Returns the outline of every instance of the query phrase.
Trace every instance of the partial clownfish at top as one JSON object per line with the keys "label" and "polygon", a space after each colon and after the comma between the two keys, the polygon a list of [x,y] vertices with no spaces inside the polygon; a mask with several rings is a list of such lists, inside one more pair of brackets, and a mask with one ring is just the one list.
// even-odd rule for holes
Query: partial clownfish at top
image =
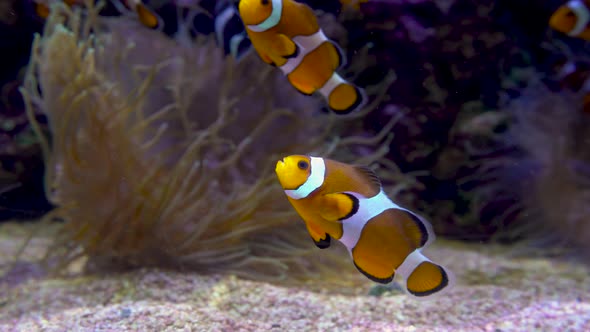
{"label": "partial clownfish at top", "polygon": [[571,0],[558,8],[551,16],[549,22],[549,26],[554,29],[570,36],[580,38],[586,40],[590,40],[590,29],[589,25],[590,21],[590,2],[585,0]]}
{"label": "partial clownfish at top", "polygon": [[244,56],[251,50],[252,46],[251,42],[247,34],[243,23],[239,15],[237,8],[230,2],[225,3],[222,1],[218,1],[216,7],[216,17],[214,23],[215,27],[214,28],[218,45],[223,49],[225,55],[232,55],[236,60],[240,60]]}
{"label": "partial clownfish at top", "polygon": [[[131,9],[137,16],[138,20],[146,27],[157,30],[161,28],[161,20],[155,12],[150,9],[140,0],[122,0],[123,4],[116,0],[112,1],[112,2],[115,7],[121,11],[127,8]],[[38,16],[44,19],[48,17],[50,12],[49,3],[52,1],[35,1],[35,11]],[[63,0],[62,2],[71,7],[75,5],[84,5],[84,0]]]}
{"label": "partial clownfish at top", "polygon": [[429,223],[423,218],[391,201],[384,192],[379,179],[370,169],[360,166],[354,166],[327,159],[300,155],[291,155],[277,162],[275,171],[289,201],[303,220],[312,239],[316,246],[322,249],[329,247],[332,239],[337,239],[347,248],[357,269],[371,280],[385,284],[396,281],[412,296],[423,298],[440,293],[450,288],[453,282],[452,276],[447,269],[433,262],[420,252],[434,241],[435,236]]}
{"label": "partial clownfish at top", "polygon": [[[111,0],[112,8],[117,15],[124,14],[134,15],[142,25],[151,29],[163,32],[181,42],[192,42],[191,38],[199,34],[207,35],[214,32],[218,46],[223,50],[225,56],[230,55],[239,60],[251,50],[251,44],[235,5],[230,1],[212,1],[204,3],[197,9],[179,7],[179,4],[169,2],[164,4],[159,8],[164,12],[165,17],[160,16],[156,11],[148,7],[140,0]],[[35,2],[35,11],[38,16],[44,19],[49,15],[50,9],[48,5],[52,0],[43,1],[39,0]],[[84,4],[84,0],[63,0],[62,2],[71,7]],[[187,17],[179,17],[185,14]]]}
{"label": "partial clownfish at top", "polygon": [[311,8],[304,4],[291,0],[240,0],[239,5],[239,13],[246,27],[246,31],[255,49],[264,62],[279,67],[286,76],[293,87],[303,94],[310,95],[317,91],[326,98],[329,108],[336,113],[343,114],[362,108],[367,100],[363,90],[343,79],[336,71],[343,65],[344,57],[339,47],[325,36]]}

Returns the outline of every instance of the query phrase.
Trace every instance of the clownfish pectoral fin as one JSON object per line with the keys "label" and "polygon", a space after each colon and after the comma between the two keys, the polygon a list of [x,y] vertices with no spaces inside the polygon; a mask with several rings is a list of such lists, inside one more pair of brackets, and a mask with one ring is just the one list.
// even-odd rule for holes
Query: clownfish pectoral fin
{"label": "clownfish pectoral fin", "polygon": [[275,39],[273,45],[273,49],[282,57],[286,59],[293,58],[297,57],[300,52],[298,45],[292,40],[284,34],[278,34]]}
{"label": "clownfish pectoral fin", "polygon": [[418,298],[425,298],[429,296],[440,294],[444,290],[450,289],[450,286],[454,283],[452,274],[443,267],[431,261],[423,255],[419,249],[418,249],[409,254],[397,271],[396,281],[400,282],[401,286],[405,286],[407,293]]}
{"label": "clownfish pectoral fin", "polygon": [[358,87],[344,80],[335,71],[332,76],[318,91],[327,99],[329,108],[334,112],[338,114],[347,114],[362,108],[366,104],[367,98],[365,92]]}
{"label": "clownfish pectoral fin", "polygon": [[309,234],[317,247],[321,249],[324,249],[329,247],[331,243],[331,237],[325,232],[320,229],[315,223],[311,222],[305,221],[305,224]]}
{"label": "clownfish pectoral fin", "polygon": [[331,194],[326,194],[322,196],[322,208],[320,212],[321,217],[327,221],[335,222],[341,220],[346,219],[356,214],[359,208],[359,200],[354,196],[348,193],[333,193]]}

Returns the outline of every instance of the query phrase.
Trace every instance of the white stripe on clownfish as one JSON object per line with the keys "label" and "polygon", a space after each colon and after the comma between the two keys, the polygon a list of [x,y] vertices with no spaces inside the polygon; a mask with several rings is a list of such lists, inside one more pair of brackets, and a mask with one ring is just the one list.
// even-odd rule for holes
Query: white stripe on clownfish
{"label": "white stripe on clownfish", "polygon": [[[396,268],[394,277],[393,282],[395,282],[405,290],[407,289],[407,280],[412,273],[421,263],[426,262],[433,262],[421,253],[422,248],[418,248],[411,252],[404,260],[401,265]],[[427,243],[424,247],[425,247],[429,244]],[[448,270],[446,273],[450,273]],[[434,235],[433,234],[428,235]]]}
{"label": "white stripe on clownfish", "polygon": [[590,13],[587,7],[582,1],[578,0],[572,0],[567,3],[568,8],[572,10],[577,16],[576,24],[572,30],[566,34],[570,36],[576,36],[583,32],[587,25],[590,21]]}
{"label": "white stripe on clownfish", "polygon": [[258,24],[254,25],[246,25],[249,29],[255,32],[263,32],[276,26],[280,21],[282,13],[282,0],[272,0],[272,11],[268,18],[262,22]]}
{"label": "white stripe on clownfish", "polygon": [[308,36],[297,36],[292,39],[295,44],[299,47],[299,54],[293,58],[289,58],[285,64],[280,67],[280,70],[286,75],[290,74],[294,70],[298,67],[303,60],[307,54],[313,51],[323,43],[329,41],[321,29],[320,29],[315,33]]}
{"label": "white stripe on clownfish", "polygon": [[290,197],[294,199],[300,199],[305,198],[311,194],[314,191],[323,185],[324,181],[326,168],[323,158],[314,157],[310,157],[310,174],[306,181],[300,186],[296,189],[292,190],[285,190],[285,193]]}
{"label": "white stripe on clownfish", "polygon": [[359,241],[362,231],[366,224],[372,219],[387,210],[392,209],[396,209],[405,211],[417,217],[423,224],[427,231],[428,239],[423,247],[426,247],[435,240],[434,233],[429,223],[413,212],[396,204],[381,190],[377,195],[367,198],[355,192],[344,192],[355,197],[358,201],[358,209],[356,213],[348,218],[341,220],[343,227],[343,236],[338,240],[344,244],[352,256],[352,251]]}

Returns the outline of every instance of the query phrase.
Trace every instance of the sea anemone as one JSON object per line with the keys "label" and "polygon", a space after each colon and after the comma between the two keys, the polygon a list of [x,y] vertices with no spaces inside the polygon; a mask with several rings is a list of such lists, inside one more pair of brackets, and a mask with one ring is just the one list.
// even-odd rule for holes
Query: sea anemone
{"label": "sea anemone", "polygon": [[65,265],[83,256],[95,263],[114,262],[128,266],[166,266],[187,268],[210,273],[223,272],[249,278],[269,280],[292,280],[331,275],[342,281],[342,270],[354,270],[345,251],[331,249],[319,255],[276,181],[273,168],[277,158],[294,153],[307,153],[367,164],[379,159],[388,149],[380,148],[365,152],[357,147],[387,145],[386,135],[394,120],[379,135],[372,137],[343,137],[343,131],[354,132],[363,113],[340,118],[321,112],[321,100],[296,93],[281,74],[251,54],[239,63],[222,57],[221,52],[209,40],[189,46],[181,45],[126,18],[100,18],[97,9],[89,6],[86,11],[73,11],[59,4],[54,4],[43,35],[35,39],[31,61],[22,91],[29,113],[38,108],[48,116],[52,134],[51,140],[42,139],[45,154],[47,195],[56,208],[45,219],[63,219],[63,230],[48,254],[47,261]]}

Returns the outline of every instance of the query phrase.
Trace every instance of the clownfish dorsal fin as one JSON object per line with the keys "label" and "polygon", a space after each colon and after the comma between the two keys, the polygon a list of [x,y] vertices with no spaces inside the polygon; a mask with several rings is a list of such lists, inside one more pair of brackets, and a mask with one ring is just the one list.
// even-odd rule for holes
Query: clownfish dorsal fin
{"label": "clownfish dorsal fin", "polygon": [[355,165],[354,168],[359,174],[365,178],[367,182],[371,185],[371,189],[375,190],[375,192],[379,192],[380,191],[382,186],[381,181],[374,171],[369,168],[370,167],[359,165]]}

